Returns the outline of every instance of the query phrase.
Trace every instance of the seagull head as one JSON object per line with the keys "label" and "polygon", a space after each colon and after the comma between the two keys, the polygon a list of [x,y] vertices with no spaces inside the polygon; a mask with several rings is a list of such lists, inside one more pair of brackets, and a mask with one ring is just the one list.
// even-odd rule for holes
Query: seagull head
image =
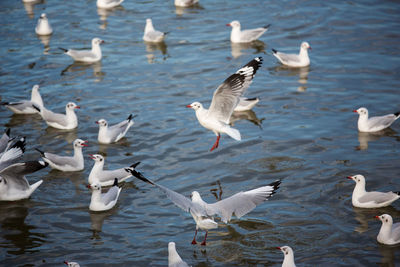
{"label": "seagull head", "polygon": [[89,142],[84,140],[78,139],[76,139],[73,144],[74,144],[74,147],[86,147],[89,146],[85,143]]}
{"label": "seagull head", "polygon": [[383,214],[383,215],[373,217],[379,219],[382,223],[383,224],[387,224],[391,225],[393,224],[393,220],[391,216],[387,214]]}
{"label": "seagull head", "polygon": [[195,202],[203,199],[201,198],[200,194],[196,191],[193,191],[191,194],[191,196],[190,196],[192,201]]}
{"label": "seagull head", "polygon": [[354,113],[357,113],[361,116],[368,116],[368,112],[367,108],[363,107],[360,108],[356,110],[353,110]]}
{"label": "seagull head", "polygon": [[284,246],[280,247],[275,247],[280,250],[284,253],[285,256],[291,254],[293,254],[293,251],[291,247],[287,246]]}
{"label": "seagull head", "polygon": [[102,155],[98,154],[89,154],[90,158],[96,162],[96,163],[99,162],[104,162],[104,157]]}
{"label": "seagull head", "polygon": [[96,120],[96,124],[100,125],[98,126],[101,127],[107,127],[107,121],[105,119],[101,119],[97,121]]}
{"label": "seagull head", "polygon": [[357,174],[359,175],[349,176],[345,177],[348,179],[350,179],[356,182],[356,184],[364,184],[365,187],[365,177],[363,175]]}
{"label": "seagull head", "polygon": [[69,267],[80,267],[80,265],[76,262],[70,262],[64,261],[64,265],[65,264]]}
{"label": "seagull head", "polygon": [[195,110],[195,111],[199,109],[203,108],[202,104],[198,102],[193,102],[193,103],[186,106],[187,108],[191,108]]}
{"label": "seagull head", "polygon": [[98,38],[93,38],[92,41],[92,46],[98,45],[97,46],[104,43],[104,41],[102,39]]}
{"label": "seagull head", "polygon": [[32,87],[32,91],[34,91],[38,92],[39,90],[39,85],[35,85]]}
{"label": "seagull head", "polygon": [[46,14],[44,13],[42,13],[40,17],[40,19],[47,19]]}
{"label": "seagull head", "polygon": [[307,50],[308,49],[312,50],[311,47],[308,42],[302,42],[301,47],[303,49]]}
{"label": "seagull head", "polygon": [[239,21],[235,20],[231,22],[225,25],[228,26],[229,26],[233,28],[240,28],[240,26],[241,26]]}
{"label": "seagull head", "polygon": [[88,188],[94,191],[101,190],[101,185],[97,183],[93,184],[88,184],[87,187]]}
{"label": "seagull head", "polygon": [[67,102],[66,109],[69,110],[80,109],[80,106],[77,105],[73,102],[69,102],[68,104]]}

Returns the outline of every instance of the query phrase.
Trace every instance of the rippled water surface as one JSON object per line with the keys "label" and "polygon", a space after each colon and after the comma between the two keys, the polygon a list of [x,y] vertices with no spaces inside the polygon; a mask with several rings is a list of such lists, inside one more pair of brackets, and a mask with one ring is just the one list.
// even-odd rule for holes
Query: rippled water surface
{"label": "rippled water surface", "polygon": [[[222,1],[200,0],[200,5],[186,9],[176,9],[171,1],[125,1],[122,6],[110,11],[97,10],[95,0],[77,1],[48,1],[30,5],[17,1],[5,0],[0,5],[0,94],[3,102],[29,98],[32,85],[40,83],[43,100],[48,108],[61,112],[68,100],[80,104],[78,129],[68,132],[48,128],[38,115],[18,116],[1,106],[0,124],[3,129],[10,127],[13,136],[27,136],[27,150],[23,160],[40,159],[34,148],[61,154],[72,154],[72,141],[76,138],[89,140],[90,147],[84,149],[85,171],[65,174],[48,168],[27,176],[31,183],[43,179],[43,183],[29,200],[0,204],[0,261],[2,266],[62,266],[64,260],[78,261],[84,266],[167,266],[167,243],[174,240],[183,259],[194,266],[280,266],[284,255],[275,246],[289,245],[294,248],[297,266],[394,266],[400,262],[400,248],[379,245],[375,239],[381,225],[373,216],[387,213],[400,222],[400,201],[387,208],[367,210],[351,207],[351,194],[355,184],[344,177],[360,173],[366,176],[368,189],[400,191],[400,122],[381,134],[359,134],[356,127],[357,116],[351,110],[365,105],[374,116],[400,111],[400,63],[400,5],[398,1]],[[195,229],[194,220],[173,204],[155,188],[138,180],[130,180],[124,184],[117,207],[107,212],[93,213],[89,211],[90,192],[85,186],[93,162],[88,153],[100,153],[106,156],[106,168],[120,168],[141,160],[140,171],[157,182],[187,196],[194,190],[199,191],[207,202],[214,202],[218,196],[225,198],[241,190],[249,190],[282,179],[281,189],[271,199],[240,219],[234,219],[209,233],[207,248],[190,245]],[[251,113],[235,114],[234,126],[241,132],[243,140],[239,142],[223,135],[218,150],[208,152],[216,137],[199,125],[192,110],[184,107],[197,99],[209,106],[213,91],[222,81],[255,56],[263,56],[264,62],[248,92],[248,96],[259,96],[261,100]],[[120,143],[109,145],[98,145],[96,120],[104,118],[115,124],[131,114],[138,114],[135,124]],[[104,39],[102,63],[90,65],[75,64],[57,48],[88,48],[93,37]],[[283,68],[272,55],[270,48],[296,53],[302,40],[311,44],[311,66],[303,69]],[[271,24],[270,30],[252,45],[233,46],[229,40],[230,28],[224,25],[235,19],[240,20],[244,29]],[[152,17],[155,28],[169,32],[164,45],[146,45],[142,40],[145,20]],[[55,30],[49,39],[38,38],[33,29],[42,11],[46,13]]]}

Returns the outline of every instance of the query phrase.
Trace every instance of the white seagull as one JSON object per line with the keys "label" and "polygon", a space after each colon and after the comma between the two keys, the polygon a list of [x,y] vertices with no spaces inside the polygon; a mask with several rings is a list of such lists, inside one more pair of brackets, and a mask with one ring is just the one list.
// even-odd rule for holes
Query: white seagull
{"label": "white seagull", "polygon": [[104,157],[99,154],[90,155],[90,158],[94,160],[95,163],[89,175],[88,180],[88,184],[94,184],[98,183],[102,186],[109,186],[113,184],[116,177],[119,183],[120,182],[124,181],[132,176],[130,170],[134,170],[135,167],[141,163],[139,162],[135,163],[130,166],[114,170],[103,170],[104,164]]}
{"label": "white seagull", "polygon": [[169,242],[168,247],[168,267],[189,267],[189,265],[184,261],[182,259],[177,252],[175,242]]}
{"label": "white seagull", "polygon": [[155,30],[153,26],[152,21],[149,17],[147,20],[146,18],[146,25],[144,31],[143,40],[147,42],[151,42],[156,43],[164,41],[165,35],[166,37],[167,32],[163,32]]}
{"label": "white seagull", "polygon": [[267,31],[270,26],[270,24],[263,27],[252,29],[245,30],[241,31],[241,26],[239,21],[235,20],[225,25],[232,27],[231,33],[230,35],[230,39],[232,43],[246,43],[251,42],[257,39],[263,34]]}
{"label": "white seagull", "polygon": [[400,223],[397,223],[393,224],[393,220],[391,216],[387,214],[384,214],[379,216],[375,216],[375,218],[379,219],[382,223],[377,239],[378,242],[383,244],[390,245],[400,244]]}
{"label": "white seagull", "polygon": [[54,32],[53,31],[52,27],[51,27],[49,22],[45,13],[42,13],[39,19],[38,20],[37,25],[35,28],[35,30],[36,34],[41,35],[50,35]]}
{"label": "white seagull", "polygon": [[346,177],[356,182],[355,188],[354,188],[352,196],[352,202],[353,206],[361,208],[376,208],[389,206],[393,202],[400,198],[400,192],[376,192],[378,191],[367,192],[365,188],[366,184],[365,178],[363,175],[357,174],[359,175],[350,176]]}
{"label": "white seagull", "polygon": [[278,180],[266,186],[261,187],[248,191],[242,191],[230,197],[212,204],[209,204],[203,201],[200,195],[197,191],[193,191],[190,199],[161,185],[155,183],[146,178],[139,172],[133,169],[131,172],[135,177],[141,180],[157,187],[166,194],[169,199],[176,205],[185,211],[190,212],[196,223],[196,231],[193,239],[192,244],[197,244],[196,239],[197,232],[199,228],[206,231],[204,240],[200,245],[206,245],[206,241],[208,230],[218,228],[218,224],[214,219],[213,215],[218,215],[225,224],[230,221],[233,213],[238,219],[251,211],[258,205],[264,202],[276,192],[281,182]]}
{"label": "white seagull", "polygon": [[2,136],[0,144],[1,150],[2,148],[3,149],[4,142],[3,141],[7,141],[6,147],[2,150],[3,152],[0,152],[0,170],[1,170],[15,163],[24,154],[26,142],[25,141],[25,137],[20,138],[20,139],[15,142],[13,142],[15,138],[9,139],[8,142],[5,138],[9,138],[9,130],[8,130],[8,135],[7,132]]}
{"label": "white seagull", "polygon": [[65,264],[69,267],[80,267],[80,264],[76,262],[72,262],[64,261],[64,265]]}
{"label": "white seagull", "polygon": [[174,5],[178,7],[187,7],[192,6],[199,2],[199,0],[174,0]]}
{"label": "white seagull", "polygon": [[98,8],[109,9],[113,8],[120,5],[124,0],[97,0],[96,4]]}
{"label": "white seagull", "polygon": [[59,47],[62,50],[68,55],[74,59],[75,61],[80,62],[92,63],[100,61],[102,58],[102,54],[101,50],[100,45],[104,43],[104,41],[99,38],[93,38],[92,41],[92,46],[91,50],[80,50],[66,49]]}
{"label": "white seagull", "polygon": [[14,201],[29,198],[34,191],[42,184],[43,180],[41,180],[31,185],[28,182],[24,175],[32,173],[37,171],[47,166],[48,164],[42,161],[30,161],[22,163],[15,163],[0,171],[0,201]]}
{"label": "white seagull", "polygon": [[296,267],[294,260],[294,253],[291,247],[287,246],[283,246],[281,247],[276,247],[283,252],[284,256],[284,260],[282,264],[282,267]]}
{"label": "white seagull", "polygon": [[31,96],[31,100],[24,100],[16,102],[1,102],[1,104],[5,106],[13,112],[17,114],[34,114],[39,112],[36,109],[32,107],[32,104],[35,104],[39,106],[43,106],[43,102],[41,96],[39,92],[39,85],[34,85],[32,89]]}
{"label": "white seagull", "polygon": [[102,193],[101,186],[99,183],[91,184],[87,185],[88,188],[92,189],[91,201],[89,207],[90,210],[95,211],[104,211],[108,210],[112,208],[116,205],[119,195],[122,189],[122,188],[118,187],[118,179],[116,178],[115,177],[113,185],[106,193]]}
{"label": "white seagull", "polygon": [[80,107],[75,104],[76,103],[70,102],[66,104],[66,114],[56,113],[55,113],[50,110],[49,110],[43,106],[40,106],[35,104],[31,105],[38,111],[42,118],[49,126],[59,129],[64,129],[68,130],[76,128],[78,125],[78,119],[75,113],[75,109],[80,109]]}
{"label": "white seagull", "polygon": [[240,98],[244,93],[251,83],[255,74],[262,63],[262,57],[256,57],[236,72],[230,76],[215,90],[211,104],[208,110],[204,108],[202,104],[198,102],[194,102],[186,107],[191,108],[195,110],[197,119],[202,126],[214,132],[217,137],[216,141],[210,151],[211,151],[218,147],[221,132],[224,133],[236,140],[241,140],[241,136],[239,131],[229,126],[229,120],[234,110],[237,106],[240,100]]}
{"label": "white seagull", "polygon": [[375,132],[380,131],[391,126],[392,123],[400,117],[400,112],[397,112],[393,114],[390,114],[381,116],[369,117],[367,108],[363,107],[360,108],[352,111],[359,114],[358,123],[358,130],[361,132]]}
{"label": "white seagull", "polygon": [[37,148],[35,148],[41,155],[43,160],[49,164],[51,168],[66,172],[79,171],[84,170],[84,158],[82,152],[82,147],[88,146],[86,141],[80,139],[76,139],[73,143],[74,155],[72,156],[61,156],[51,153],[42,151]]}
{"label": "white seagull", "polygon": [[300,47],[300,51],[299,54],[288,54],[280,52],[274,49],[272,49],[273,55],[283,64],[290,67],[304,67],[310,65],[310,61],[308,53],[308,49],[312,50],[311,49],[311,47],[308,42],[302,42]]}
{"label": "white seagull", "polygon": [[130,127],[134,124],[133,119],[133,118],[137,116],[132,116],[132,114],[130,114],[130,116],[125,120],[117,124],[110,126],[109,127],[108,123],[105,119],[101,119],[95,122],[99,125],[98,142],[104,144],[108,144],[112,143],[117,142],[125,136]]}

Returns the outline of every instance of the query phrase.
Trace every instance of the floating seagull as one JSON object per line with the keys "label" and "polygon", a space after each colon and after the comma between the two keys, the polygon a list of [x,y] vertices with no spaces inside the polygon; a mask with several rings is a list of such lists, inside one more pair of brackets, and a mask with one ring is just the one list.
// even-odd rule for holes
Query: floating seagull
{"label": "floating seagull", "polygon": [[270,26],[270,24],[267,25],[263,27],[252,29],[245,30],[241,31],[241,26],[239,21],[235,20],[225,25],[230,27],[231,25],[232,29],[230,37],[231,42],[236,43],[246,43],[251,42],[257,39],[263,34],[267,31]]}
{"label": "floating seagull", "polygon": [[[13,143],[14,139],[14,138],[9,140],[7,146],[4,151],[0,153],[0,170],[1,170],[15,163],[24,154],[26,142],[25,141],[25,137],[20,138],[20,139]],[[6,132],[3,136],[7,134]]]}
{"label": "floating seagull", "polygon": [[81,108],[74,103],[72,102],[68,102],[66,106],[66,114],[56,113],[52,112],[52,111],[47,109],[43,106],[39,106],[35,104],[32,105],[39,113],[45,122],[50,126],[59,129],[73,129],[77,127],[78,125],[78,119],[76,115],[74,110],[76,109],[80,109]]}
{"label": "floating seagull", "polygon": [[141,173],[131,169],[132,175],[141,180],[157,187],[166,194],[169,199],[176,205],[185,211],[191,213],[196,223],[196,231],[193,239],[192,244],[197,244],[196,240],[197,231],[199,228],[206,231],[204,240],[200,245],[206,245],[206,241],[208,230],[218,228],[218,224],[214,220],[213,216],[216,215],[220,216],[222,221],[225,223],[229,222],[233,214],[239,218],[250,212],[258,205],[265,201],[275,193],[281,182],[278,180],[266,186],[243,192],[243,191],[225,199],[212,204],[209,204],[203,201],[200,195],[197,191],[193,191],[190,199],[161,185],[155,183],[144,177]]}
{"label": "floating seagull", "polygon": [[400,198],[400,192],[379,192],[373,191],[368,193],[365,188],[366,184],[365,177],[362,175],[355,175],[353,176],[348,176],[347,178],[352,180],[356,182],[355,188],[354,188],[352,196],[352,202],[353,206],[361,208],[376,208],[389,206],[391,203]]}
{"label": "floating seagull", "polygon": [[92,49],[90,50],[80,50],[66,49],[59,47],[62,50],[68,55],[72,57],[75,61],[80,62],[93,63],[101,60],[102,58],[102,54],[101,50],[100,45],[104,43],[104,41],[98,38],[93,38],[92,41]]}
{"label": "floating seagull", "polygon": [[13,112],[17,114],[34,114],[39,112],[36,109],[32,107],[32,104],[35,104],[39,106],[43,106],[43,102],[41,96],[39,92],[39,85],[34,85],[32,89],[31,96],[31,100],[24,100],[16,102],[1,102],[2,105],[4,105]]}
{"label": "floating seagull", "polygon": [[251,98],[241,97],[240,96],[238,105],[235,107],[234,111],[246,111],[250,110],[258,103],[260,99],[258,97],[254,98]]}
{"label": "floating seagull", "polygon": [[255,58],[229,77],[215,90],[211,104],[208,110],[204,108],[200,102],[194,102],[186,107],[191,108],[195,110],[197,119],[202,126],[212,131],[217,135],[217,139],[210,151],[211,151],[218,147],[221,132],[224,133],[236,140],[241,140],[241,136],[239,130],[229,127],[229,120],[234,110],[237,106],[240,100],[240,98],[244,93],[251,83],[255,74],[262,63],[262,57],[257,57]]}
{"label": "floating seagull", "polygon": [[113,185],[106,193],[102,193],[101,187],[100,183],[90,184],[86,187],[92,189],[91,201],[89,207],[90,210],[95,211],[105,211],[110,209],[114,207],[117,202],[120,193],[122,189],[122,188],[118,187],[118,179],[116,178],[115,177]]}
{"label": "floating seagull", "polygon": [[368,118],[368,112],[367,108],[363,107],[360,108],[352,111],[359,114],[358,125],[358,130],[361,132],[375,132],[380,131],[391,126],[392,123],[400,117],[400,112],[397,112],[393,114],[383,115],[385,116],[379,116]]}
{"label": "floating seagull", "polygon": [[198,0],[174,0],[174,5],[178,7],[187,7],[192,6],[198,3],[200,1]]}
{"label": "floating seagull", "polygon": [[82,152],[82,147],[88,146],[86,141],[80,139],[76,139],[73,143],[74,155],[72,156],[60,156],[52,153],[44,152],[36,148],[35,149],[40,152],[43,160],[49,164],[51,168],[66,172],[73,171],[80,171],[84,169],[84,158]]}
{"label": "floating seagull", "polygon": [[114,170],[103,170],[104,164],[104,157],[99,154],[90,155],[91,159],[94,159],[95,163],[89,175],[88,182],[89,184],[93,184],[97,183],[103,186],[109,186],[113,184],[116,177],[119,183],[120,182],[124,181],[132,176],[130,171],[135,169],[134,168],[141,163],[139,162],[135,163],[130,166]]}
{"label": "floating seagull", "polygon": [[120,5],[124,0],[97,0],[96,4],[98,8],[109,9],[113,8]]}
{"label": "floating seagull", "polygon": [[189,267],[189,265],[184,261],[183,261],[179,255],[176,250],[175,242],[169,242],[168,247],[168,267]]}
{"label": "floating seagull", "polygon": [[95,122],[99,125],[98,142],[104,144],[108,144],[112,143],[117,142],[126,135],[126,134],[129,129],[134,123],[132,119],[137,116],[132,116],[132,113],[127,119],[117,124],[108,127],[108,123],[105,119],[101,119]]}
{"label": "floating seagull", "polygon": [[35,29],[36,34],[41,35],[51,35],[53,31],[51,26],[50,26],[49,22],[45,13],[42,13],[39,19],[38,20],[37,25]]}
{"label": "floating seagull", "polygon": [[311,46],[306,42],[302,42],[300,47],[300,51],[298,55],[296,54],[287,54],[280,52],[272,48],[273,54],[281,63],[290,67],[304,67],[310,65],[310,60],[308,54],[308,49],[312,50],[311,49]]}
{"label": "floating seagull", "polygon": [[79,263],[75,262],[70,262],[64,261],[64,265],[65,264],[69,267],[80,267]]}
{"label": "floating seagull", "polygon": [[152,42],[154,43],[163,42],[167,32],[163,32],[155,30],[153,26],[152,21],[149,17],[147,20],[146,18],[146,25],[144,31],[143,40],[147,42]]}
{"label": "floating seagull", "polygon": [[24,175],[32,173],[37,171],[47,166],[48,164],[42,161],[30,161],[23,163],[15,163],[0,171],[0,200],[5,201],[14,201],[29,198],[32,193],[39,187],[43,180],[41,180],[31,185],[30,186],[28,182]]}
{"label": "floating seagull", "polygon": [[384,215],[376,216],[374,217],[380,220],[381,220],[382,224],[379,233],[377,237],[377,241],[380,243],[388,245],[392,245],[399,244],[400,242],[400,223],[397,223],[393,224],[393,220],[391,216],[387,214],[382,214]]}
{"label": "floating seagull", "polygon": [[292,248],[288,246],[285,246],[281,247],[276,247],[283,252],[284,256],[284,260],[282,264],[282,267],[296,267],[294,260],[294,254]]}

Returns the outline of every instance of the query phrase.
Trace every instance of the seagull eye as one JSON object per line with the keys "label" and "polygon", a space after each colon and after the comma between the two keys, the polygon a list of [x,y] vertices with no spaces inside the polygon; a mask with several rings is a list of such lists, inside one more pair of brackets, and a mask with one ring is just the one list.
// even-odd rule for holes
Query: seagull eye
{"label": "seagull eye", "polygon": [[386,222],[388,222],[388,219],[386,219]]}

